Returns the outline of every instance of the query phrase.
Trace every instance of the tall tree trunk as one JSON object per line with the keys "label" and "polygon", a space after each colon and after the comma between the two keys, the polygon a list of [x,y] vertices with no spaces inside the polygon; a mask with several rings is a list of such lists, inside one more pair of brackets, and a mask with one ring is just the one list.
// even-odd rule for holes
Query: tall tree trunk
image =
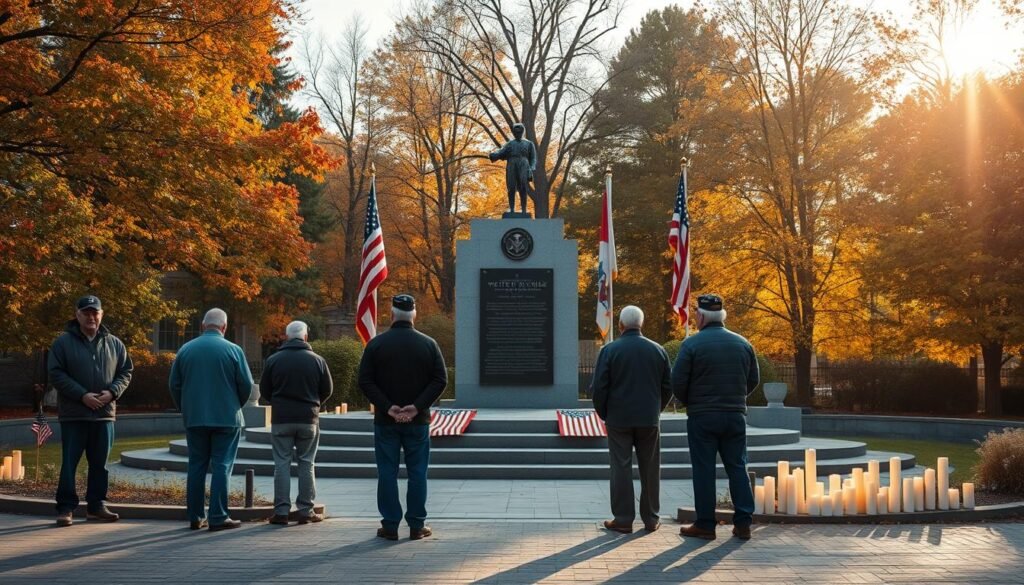
{"label": "tall tree trunk", "polygon": [[797,346],[794,354],[794,358],[796,382],[796,401],[799,406],[813,406],[812,401],[812,393],[810,372],[813,353],[811,347],[806,347],[801,344]]}
{"label": "tall tree trunk", "polygon": [[984,362],[984,412],[988,417],[1002,415],[1000,372],[1001,374],[1004,343],[1000,341],[991,341],[980,345]]}

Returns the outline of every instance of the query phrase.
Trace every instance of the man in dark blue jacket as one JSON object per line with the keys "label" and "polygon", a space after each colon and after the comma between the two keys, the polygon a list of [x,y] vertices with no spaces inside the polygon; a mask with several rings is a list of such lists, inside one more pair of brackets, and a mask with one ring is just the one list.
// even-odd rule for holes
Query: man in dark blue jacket
{"label": "man in dark blue jacket", "polygon": [[376,408],[374,421],[375,454],[378,477],[377,497],[382,526],[377,532],[378,537],[397,541],[402,512],[398,488],[399,456],[403,451],[408,480],[406,521],[410,528],[410,539],[416,540],[432,535],[431,529],[426,524],[427,474],[430,445],[429,431],[431,406],[442,393],[448,381],[443,357],[435,340],[415,330],[413,325],[416,317],[415,301],[412,296],[404,294],[392,298],[393,321],[389,330],[371,339],[365,348],[360,362],[358,378],[360,388]]}
{"label": "man in dark blue jacket", "polygon": [[668,357],[663,347],[641,335],[644,313],[637,306],[627,306],[621,310],[619,321],[620,338],[602,348],[597,360],[591,391],[596,412],[606,424],[610,459],[610,496],[613,519],[603,522],[607,529],[627,534],[633,531],[632,524],[636,514],[633,482],[632,461],[635,449],[641,483],[640,516],[647,531],[652,532],[659,528],[660,490],[660,414],[671,399],[670,370]]}
{"label": "man in dark blue jacket", "polygon": [[708,294],[699,297],[696,323],[700,331],[682,342],[672,373],[672,391],[687,409],[687,431],[692,470],[697,521],[692,525],[681,529],[681,534],[711,540],[715,539],[716,454],[720,456],[729,481],[730,493],[734,507],[733,534],[740,539],[749,539],[754,505],[753,496],[746,470],[746,398],[759,384],[759,370],[754,350],[746,339],[724,328],[726,313],[720,296]]}
{"label": "man in dark blue jacket", "polygon": [[123,343],[101,324],[103,313],[100,299],[91,295],[80,298],[76,307],[76,318],[68,322],[65,332],[53,343],[48,356],[48,375],[58,394],[58,411],[61,430],[62,460],[56,500],[58,526],[71,526],[73,510],[80,504],[75,485],[76,470],[84,452],[88,461],[87,496],[87,519],[111,522],[120,518],[105,506],[108,486],[107,460],[113,443],[116,402],[127,388],[132,376],[133,364]]}
{"label": "man in dark blue jacket", "polygon": [[290,470],[293,457],[298,460],[298,497],[296,501],[300,524],[323,521],[324,516],[313,510],[316,494],[314,464],[319,442],[319,411],[322,403],[330,397],[333,391],[332,378],[325,360],[313,351],[307,340],[309,327],[303,321],[293,321],[286,326],[287,341],[266,360],[260,382],[260,395],[272,406],[272,447],[275,464],[274,483],[274,516],[270,519],[271,524],[287,525],[291,506],[290,491]]}

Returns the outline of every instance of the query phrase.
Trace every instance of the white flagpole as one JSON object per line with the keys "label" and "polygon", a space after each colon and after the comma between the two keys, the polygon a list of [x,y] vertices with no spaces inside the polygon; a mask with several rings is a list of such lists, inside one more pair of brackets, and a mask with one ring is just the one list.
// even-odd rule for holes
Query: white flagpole
{"label": "white flagpole", "polygon": [[614,299],[613,290],[615,271],[616,267],[612,217],[611,213],[612,205],[612,172],[610,164],[607,164],[605,173],[607,200],[607,209],[601,212],[608,214],[608,223],[609,231],[608,238],[609,264],[608,271],[609,319],[609,327],[607,339],[607,343],[611,343],[614,339],[615,320],[614,317]]}
{"label": "white flagpole", "polygon": [[[689,160],[685,157],[681,157],[681,169],[683,176],[684,187],[686,191],[684,195],[688,198],[688,174]],[[689,298],[686,308],[687,318],[685,326],[684,339],[689,336],[691,318]],[[692,263],[690,263],[688,257],[688,269],[692,272]],[[689,240],[689,228],[687,228],[687,237]],[[689,280],[686,285],[689,289]]]}

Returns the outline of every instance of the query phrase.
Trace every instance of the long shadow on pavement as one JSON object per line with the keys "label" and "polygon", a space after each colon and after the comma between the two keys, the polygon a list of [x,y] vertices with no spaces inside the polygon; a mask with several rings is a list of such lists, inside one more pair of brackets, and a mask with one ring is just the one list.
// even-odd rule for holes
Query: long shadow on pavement
{"label": "long shadow on pavement", "polygon": [[737,550],[741,543],[730,541],[713,547],[687,559],[681,566],[669,569],[675,564],[704,547],[711,545],[711,541],[693,538],[685,538],[679,546],[671,548],[604,582],[607,583],[631,583],[657,581],[685,582],[700,576],[728,555]]}
{"label": "long shadow on pavement", "polygon": [[[121,530],[116,530],[102,536],[90,534],[88,543],[59,549],[48,549],[39,553],[23,555],[0,562],[0,572],[12,568],[22,568],[51,563],[56,559],[68,559],[77,557],[94,556],[110,552],[121,552],[127,549],[149,546],[160,543],[189,538],[188,530],[182,530],[180,526],[174,529],[135,538]],[[51,524],[39,527],[55,530],[55,539],[58,534],[67,539],[75,538],[75,527],[60,527]],[[119,527],[129,523],[119,524]]]}
{"label": "long shadow on pavement", "polygon": [[627,536],[609,532],[572,547],[473,582],[474,585],[485,585],[515,582],[519,579],[527,579],[531,582],[536,582],[553,575],[576,564],[598,556],[616,548],[632,540],[643,536],[643,532]]}

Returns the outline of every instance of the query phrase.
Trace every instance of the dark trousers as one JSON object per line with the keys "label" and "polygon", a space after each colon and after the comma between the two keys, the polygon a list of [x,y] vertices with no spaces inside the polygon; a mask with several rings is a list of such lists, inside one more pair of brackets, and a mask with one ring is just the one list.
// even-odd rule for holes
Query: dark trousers
{"label": "dark trousers", "polygon": [[697,527],[706,530],[713,530],[717,523],[715,517],[716,491],[716,455],[720,456],[729,480],[730,493],[734,508],[733,525],[742,527],[751,525],[754,508],[754,499],[747,471],[746,418],[741,412],[707,412],[688,415],[687,432],[692,469]]}
{"label": "dark trousers", "polygon": [[210,525],[220,525],[228,519],[228,492],[229,480],[236,456],[240,433],[240,427],[188,427],[186,433],[189,457],[186,490],[187,514],[189,521],[197,521],[207,517],[205,513],[205,488],[207,472],[211,473],[209,511],[208,520]]}
{"label": "dark trousers", "polygon": [[611,510],[616,524],[627,526],[632,524],[636,513],[632,467],[633,453],[635,449],[639,473],[641,490],[639,505],[639,516],[647,527],[658,523],[660,506],[660,432],[658,427],[615,427],[607,426],[611,476],[610,481]]}
{"label": "dark trousers", "polygon": [[114,438],[114,423],[110,421],[69,421],[61,423],[62,458],[60,475],[55,499],[58,514],[65,514],[73,511],[80,504],[76,488],[76,470],[84,452],[88,462],[86,501],[88,511],[96,511],[104,507],[108,488],[108,473],[106,465]]}
{"label": "dark trousers", "polygon": [[375,453],[378,477],[377,501],[383,528],[389,531],[397,531],[403,512],[399,496],[398,482],[400,454],[403,451],[408,481],[405,519],[411,529],[417,530],[423,527],[426,519],[427,479],[430,446],[429,425],[406,424],[374,425]]}

